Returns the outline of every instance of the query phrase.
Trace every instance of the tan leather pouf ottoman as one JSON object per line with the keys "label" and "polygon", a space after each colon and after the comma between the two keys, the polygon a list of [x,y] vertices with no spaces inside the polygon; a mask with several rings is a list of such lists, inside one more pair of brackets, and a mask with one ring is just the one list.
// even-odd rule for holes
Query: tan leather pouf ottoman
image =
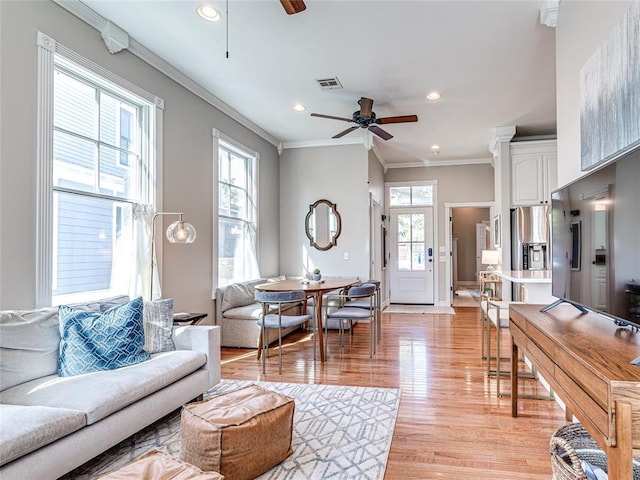
{"label": "tan leather pouf ottoman", "polygon": [[222,475],[214,471],[204,472],[198,468],[181,461],[164,452],[156,450],[152,450],[142,455],[130,463],[118,469],[97,478],[96,480],[130,480],[134,479],[143,480],[225,480]]}
{"label": "tan leather pouf ottoman", "polygon": [[283,395],[262,388],[256,385],[250,386],[203,401],[185,405],[182,410],[181,419],[181,459],[202,469],[220,472],[228,480],[246,480],[253,479],[280,463],[292,453],[291,445],[293,428],[294,400]]}

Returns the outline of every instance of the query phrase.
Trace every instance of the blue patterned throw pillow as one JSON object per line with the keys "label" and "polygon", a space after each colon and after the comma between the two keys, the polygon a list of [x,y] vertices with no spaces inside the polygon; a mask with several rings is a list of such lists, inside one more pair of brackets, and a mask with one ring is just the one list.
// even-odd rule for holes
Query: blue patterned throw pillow
{"label": "blue patterned throw pillow", "polygon": [[146,361],[150,358],[149,354],[143,351],[144,342],[143,317],[143,299],[139,297],[128,303],[114,307],[103,312],[87,311],[78,310],[68,306],[59,306],[60,335],[61,339],[57,371],[59,376],[71,376],[105,370],[110,370]]}

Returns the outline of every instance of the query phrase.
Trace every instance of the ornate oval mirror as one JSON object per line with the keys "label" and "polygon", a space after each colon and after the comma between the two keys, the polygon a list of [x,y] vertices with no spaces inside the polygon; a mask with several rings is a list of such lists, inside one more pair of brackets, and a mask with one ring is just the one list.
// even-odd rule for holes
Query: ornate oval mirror
{"label": "ornate oval mirror", "polygon": [[325,199],[321,199],[310,205],[309,210],[305,220],[305,228],[306,234],[310,241],[310,245],[321,251],[328,250],[337,244],[337,239],[341,232],[341,218],[338,212],[335,204]]}

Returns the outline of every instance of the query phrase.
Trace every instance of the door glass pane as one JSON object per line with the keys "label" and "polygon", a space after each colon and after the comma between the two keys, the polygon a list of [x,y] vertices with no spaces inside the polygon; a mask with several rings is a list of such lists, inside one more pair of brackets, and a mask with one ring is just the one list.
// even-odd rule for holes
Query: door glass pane
{"label": "door glass pane", "polygon": [[397,239],[398,243],[411,240],[411,214],[399,214],[397,217],[397,232],[398,230]]}
{"label": "door glass pane", "polygon": [[424,214],[411,214],[412,224],[412,235],[411,240],[415,242],[424,242]]}
{"label": "door glass pane", "polygon": [[398,250],[397,254],[398,262],[398,270],[407,271],[411,270],[411,243],[402,243],[398,242]]}
{"label": "door glass pane", "polygon": [[425,271],[425,252],[424,243],[412,243],[412,260],[411,269],[415,271]]}

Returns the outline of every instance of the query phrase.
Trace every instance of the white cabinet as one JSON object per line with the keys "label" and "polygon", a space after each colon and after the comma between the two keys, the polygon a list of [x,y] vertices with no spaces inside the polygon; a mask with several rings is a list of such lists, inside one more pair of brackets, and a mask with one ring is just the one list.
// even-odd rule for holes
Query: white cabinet
{"label": "white cabinet", "polygon": [[512,178],[511,187],[511,198],[513,206],[526,206],[540,204],[549,204],[551,200],[551,193],[557,186],[557,157],[555,140],[544,140],[542,141],[533,141],[511,142],[510,150]]}

